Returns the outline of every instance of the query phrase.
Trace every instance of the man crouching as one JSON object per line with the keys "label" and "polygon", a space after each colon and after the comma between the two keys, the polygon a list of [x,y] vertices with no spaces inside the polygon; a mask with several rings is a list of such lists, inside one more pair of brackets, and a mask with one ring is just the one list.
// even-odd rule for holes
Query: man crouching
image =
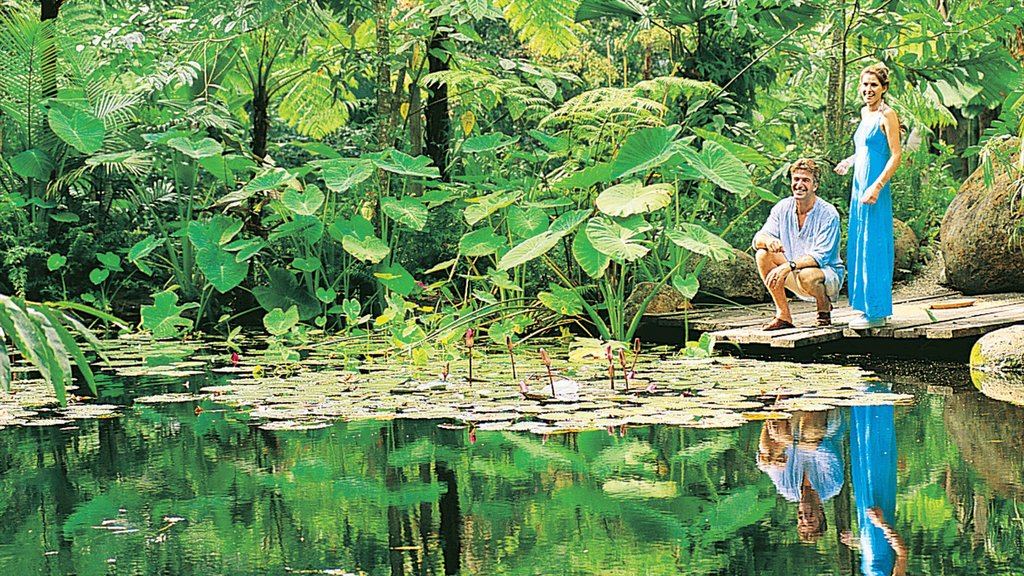
{"label": "man crouching", "polygon": [[813,159],[801,158],[790,167],[792,197],[781,200],[773,207],[767,220],[753,239],[759,273],[774,302],[776,309],[775,317],[762,326],[762,330],[769,331],[794,327],[785,288],[803,300],[816,302],[817,326],[830,326],[832,302],[837,296],[845,276],[845,268],[839,255],[840,231],[839,215],[834,206],[817,196],[819,184],[820,169]]}

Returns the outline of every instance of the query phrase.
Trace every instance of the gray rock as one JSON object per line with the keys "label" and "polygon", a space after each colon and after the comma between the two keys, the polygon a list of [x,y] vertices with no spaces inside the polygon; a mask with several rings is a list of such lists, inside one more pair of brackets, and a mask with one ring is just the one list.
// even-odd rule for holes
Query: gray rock
{"label": "gray rock", "polygon": [[1016,162],[1016,155],[1011,152],[1020,148],[1020,140],[1008,139],[997,144],[998,151],[993,158],[994,177],[992,187],[985,186],[982,167],[978,168],[964,183],[948,208],[941,224],[940,237],[948,285],[967,294],[981,294],[1024,290],[1024,252],[1019,243],[1011,241],[1011,234],[1022,221],[1022,214],[1014,199],[1017,188],[1016,179],[1007,165],[1004,157],[1013,155],[1009,162]]}
{"label": "gray rock", "polygon": [[893,222],[894,236],[894,280],[902,280],[908,278],[919,258],[919,242],[913,230],[901,220],[894,218]]}
{"label": "gray rock", "polygon": [[[770,301],[770,296],[759,276],[755,259],[749,253],[734,249],[734,259],[721,262],[708,261],[699,276],[700,290],[694,300],[701,302],[722,302],[722,298],[741,303],[757,303]],[[691,264],[688,268],[692,271],[697,259],[692,257]]]}
{"label": "gray rock", "polygon": [[1024,325],[1014,325],[988,333],[981,337],[973,346],[970,357],[970,366],[972,370],[1024,370]]}
{"label": "gray rock", "polygon": [[[687,299],[666,282],[658,291],[645,310],[645,314],[659,314],[673,312],[691,307]],[[632,319],[641,302],[650,294],[656,284],[652,282],[641,282],[636,284],[632,292],[628,297],[625,303],[625,315],[628,322]]]}

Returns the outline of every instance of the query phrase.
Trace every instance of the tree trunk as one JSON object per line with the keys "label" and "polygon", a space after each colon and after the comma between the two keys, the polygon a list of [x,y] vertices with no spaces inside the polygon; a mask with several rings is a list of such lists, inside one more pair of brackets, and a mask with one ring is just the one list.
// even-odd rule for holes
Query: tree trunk
{"label": "tree trunk", "polygon": [[828,58],[829,67],[826,110],[825,150],[831,155],[842,156],[846,153],[838,150],[844,142],[844,124],[846,57],[846,39],[847,31],[846,27],[845,8],[840,8],[834,15],[832,26],[831,45]]}
{"label": "tree trunk", "polygon": [[[42,88],[42,97],[47,98],[57,97],[57,61],[58,57],[56,41],[47,43],[42,54],[41,70]],[[63,0],[41,0],[40,21],[44,22],[57,19]]]}
{"label": "tree trunk", "polygon": [[[376,27],[377,51],[377,82],[376,91],[377,113],[377,139],[378,149],[382,151],[390,147],[389,134],[389,128],[391,120],[391,79],[390,58],[389,11],[388,0],[374,0],[372,5]],[[387,171],[378,169],[379,196],[387,196],[389,189],[389,177]]]}
{"label": "tree trunk", "polygon": [[[415,157],[423,154],[423,121],[421,90],[414,80],[410,85],[408,121],[408,134],[410,145],[410,154]],[[422,191],[422,184],[412,183],[410,186],[410,194],[414,196],[419,196]]]}
{"label": "tree trunk", "polygon": [[[447,159],[450,133],[450,123],[448,111],[448,90],[446,85],[436,85],[427,101],[426,114],[426,152],[440,171],[443,182],[449,180]],[[448,59],[439,57],[437,53],[444,51],[443,43],[447,38],[447,33],[441,31],[432,36],[427,48],[428,66],[430,73],[449,70]]]}

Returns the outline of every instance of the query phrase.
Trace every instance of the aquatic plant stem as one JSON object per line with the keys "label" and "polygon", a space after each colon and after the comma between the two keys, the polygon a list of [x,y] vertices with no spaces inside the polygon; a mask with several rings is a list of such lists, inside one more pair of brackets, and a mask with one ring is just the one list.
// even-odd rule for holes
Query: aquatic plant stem
{"label": "aquatic plant stem", "polygon": [[546,368],[550,386],[552,398],[556,397],[555,396],[555,390],[553,381],[553,377],[551,369],[551,361],[545,350],[542,347],[539,351],[541,358],[542,363]]}
{"label": "aquatic plant stem", "polygon": [[506,346],[508,350],[510,356],[510,360],[512,371],[513,379],[517,378],[515,363],[515,359],[512,342],[510,336],[506,336]]}
{"label": "aquatic plant stem", "polygon": [[608,372],[611,389],[615,391],[615,375],[614,366],[612,358],[611,345],[606,346],[606,357],[608,361]]}
{"label": "aquatic plant stem", "polygon": [[629,374],[626,368],[626,363],[625,352],[622,348],[618,352],[618,356],[621,369],[622,367],[625,389],[628,393],[629,390]]}

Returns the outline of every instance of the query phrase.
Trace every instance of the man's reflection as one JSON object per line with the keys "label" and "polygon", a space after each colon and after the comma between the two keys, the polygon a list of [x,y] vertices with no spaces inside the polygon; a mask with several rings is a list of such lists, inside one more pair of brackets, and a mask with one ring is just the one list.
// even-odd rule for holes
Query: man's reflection
{"label": "man's reflection", "polygon": [[823,505],[840,491],[843,481],[843,462],[841,456],[843,424],[842,414],[837,408],[824,412],[796,412],[790,420],[771,420],[764,423],[760,438],[757,459],[759,468],[771,478],[779,494],[790,501],[798,503],[797,529],[802,542],[814,542],[825,533],[827,526]]}
{"label": "man's reflection", "polygon": [[862,556],[861,570],[867,576],[903,576],[906,570],[907,551],[904,541],[890,524],[895,518],[896,482],[896,448],[894,418],[894,406],[859,406],[851,408],[850,441],[850,455],[852,470],[852,480],[860,533],[859,540]]}

